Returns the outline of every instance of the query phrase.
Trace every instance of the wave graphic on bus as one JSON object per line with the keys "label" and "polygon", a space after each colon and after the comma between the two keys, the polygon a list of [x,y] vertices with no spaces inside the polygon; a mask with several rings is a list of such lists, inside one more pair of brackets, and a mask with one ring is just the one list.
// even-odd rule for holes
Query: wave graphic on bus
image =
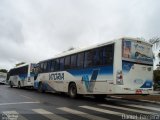
{"label": "wave graphic on bus", "polygon": [[87,75],[83,75],[82,78],[83,82],[84,81],[86,88],[88,92],[93,92],[93,91],[95,84],[96,79],[97,81],[98,72],[99,74],[99,69],[95,70],[93,70],[90,81],[89,78],[89,76]]}

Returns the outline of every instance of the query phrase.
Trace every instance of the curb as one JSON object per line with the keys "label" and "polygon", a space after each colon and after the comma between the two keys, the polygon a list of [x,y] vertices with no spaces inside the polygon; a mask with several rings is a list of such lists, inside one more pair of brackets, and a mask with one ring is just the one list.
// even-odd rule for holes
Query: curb
{"label": "curb", "polygon": [[130,101],[138,102],[142,102],[155,104],[159,104],[160,106],[160,102],[156,101],[143,100],[133,99],[128,99],[123,97],[111,96],[109,97],[111,98],[118,99]]}

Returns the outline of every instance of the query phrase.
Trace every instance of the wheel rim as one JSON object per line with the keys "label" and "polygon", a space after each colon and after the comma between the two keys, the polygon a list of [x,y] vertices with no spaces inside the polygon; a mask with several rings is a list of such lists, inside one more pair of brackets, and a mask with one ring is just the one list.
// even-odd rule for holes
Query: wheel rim
{"label": "wheel rim", "polygon": [[77,92],[77,91],[75,86],[72,86],[70,90],[70,93],[73,98],[76,94]]}

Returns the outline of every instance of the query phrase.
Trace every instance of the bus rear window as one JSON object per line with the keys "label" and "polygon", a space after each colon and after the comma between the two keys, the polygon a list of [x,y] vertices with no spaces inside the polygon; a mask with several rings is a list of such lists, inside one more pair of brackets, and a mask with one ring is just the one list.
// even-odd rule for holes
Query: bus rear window
{"label": "bus rear window", "polygon": [[134,62],[143,63],[149,64],[153,64],[153,58],[152,47],[151,45],[140,41],[141,42],[134,40],[123,40],[122,45],[122,58],[125,60]]}

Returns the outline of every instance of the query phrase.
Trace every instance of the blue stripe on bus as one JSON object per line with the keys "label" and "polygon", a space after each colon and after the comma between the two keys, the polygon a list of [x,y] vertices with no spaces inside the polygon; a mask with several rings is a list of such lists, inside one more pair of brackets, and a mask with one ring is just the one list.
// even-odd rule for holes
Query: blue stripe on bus
{"label": "blue stripe on bus", "polygon": [[[21,80],[25,80],[28,76],[28,74],[20,74],[18,75],[20,79]],[[36,75],[34,74],[30,74],[30,77],[34,77]]]}
{"label": "blue stripe on bus", "polygon": [[93,70],[90,81],[88,75],[83,75],[82,80],[84,81],[86,88],[88,92],[93,92],[94,87],[95,83],[96,82],[93,82],[97,80],[98,72],[99,74],[99,69],[94,69],[96,70]]}
{"label": "blue stripe on bus", "polygon": [[139,88],[152,88],[153,82],[152,84],[152,80],[146,80],[145,83]]}
{"label": "blue stripe on bus", "polygon": [[18,75],[20,79],[21,80],[25,80],[26,77],[27,79],[27,74],[20,74]]}
{"label": "blue stripe on bus", "polygon": [[130,70],[134,64],[130,62],[122,61],[122,69],[124,73],[126,73],[130,71]]}
{"label": "blue stripe on bus", "polygon": [[81,76],[85,74],[90,75],[91,77],[93,70],[98,69],[99,71],[99,75],[113,75],[113,66],[104,66],[102,67],[94,67],[90,68],[80,69],[76,70],[78,69],[72,70],[67,70],[67,72],[68,72],[74,76]]}

